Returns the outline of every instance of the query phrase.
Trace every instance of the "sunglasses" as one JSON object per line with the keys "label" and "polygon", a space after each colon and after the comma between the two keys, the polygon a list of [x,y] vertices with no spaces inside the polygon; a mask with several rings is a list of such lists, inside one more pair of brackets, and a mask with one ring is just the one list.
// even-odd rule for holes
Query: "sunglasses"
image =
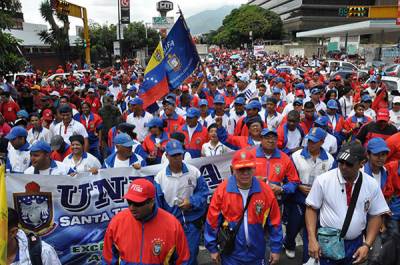
{"label": "sunglasses", "polygon": [[129,201],[128,199],[128,204],[129,206],[133,206],[137,208],[142,207],[148,204],[150,204],[148,203],[152,200],[146,200],[142,202],[138,203],[138,202]]}
{"label": "sunglasses", "polygon": [[346,165],[346,167],[352,167],[355,165],[352,163],[348,162],[344,160],[338,160],[339,163]]}

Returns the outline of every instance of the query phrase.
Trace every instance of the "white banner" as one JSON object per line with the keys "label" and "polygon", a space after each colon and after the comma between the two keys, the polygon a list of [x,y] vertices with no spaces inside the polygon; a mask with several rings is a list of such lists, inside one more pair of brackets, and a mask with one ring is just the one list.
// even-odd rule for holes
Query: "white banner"
{"label": "white banner", "polygon": [[[131,168],[102,169],[97,175],[81,174],[74,177],[68,176],[55,176],[35,175],[13,174],[7,175],[7,198],[9,207],[16,209],[20,216],[20,224],[23,229],[35,232],[56,249],[62,264],[100,264],[104,233],[108,223],[115,214],[128,206],[122,198],[126,191],[131,180],[140,177],[145,177],[152,181],[154,176],[163,169],[165,165],[146,166],[139,171]],[[220,182],[231,174],[230,166],[233,152],[222,156],[194,159],[189,162],[199,169],[210,189],[214,190]]]}

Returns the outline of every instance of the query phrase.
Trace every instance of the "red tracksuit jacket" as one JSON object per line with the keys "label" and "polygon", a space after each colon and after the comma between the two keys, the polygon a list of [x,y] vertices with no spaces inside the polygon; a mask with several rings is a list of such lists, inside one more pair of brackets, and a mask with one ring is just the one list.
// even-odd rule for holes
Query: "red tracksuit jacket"
{"label": "red tracksuit jacket", "polygon": [[140,264],[144,265],[169,264],[187,264],[190,254],[186,238],[182,227],[178,220],[172,215],[162,209],[156,208],[151,218],[144,222],[137,221],[131,213],[129,209],[125,209],[114,217],[109,224],[104,238],[103,257],[102,263],[111,265],[124,264]]}

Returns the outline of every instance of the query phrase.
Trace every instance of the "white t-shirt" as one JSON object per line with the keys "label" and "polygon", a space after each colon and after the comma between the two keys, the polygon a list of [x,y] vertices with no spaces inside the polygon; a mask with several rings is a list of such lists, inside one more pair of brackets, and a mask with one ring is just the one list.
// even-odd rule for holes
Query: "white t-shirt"
{"label": "white t-shirt", "polygon": [[289,139],[286,145],[286,148],[291,149],[293,149],[299,147],[301,144],[301,134],[299,130],[297,129],[296,129],[293,131],[288,130],[287,140],[288,139]]}
{"label": "white t-shirt", "polygon": [[83,172],[87,172],[92,168],[97,168],[97,169],[101,168],[101,164],[97,158],[91,154],[90,153],[86,153],[87,156],[84,159],[82,156],[81,160],[76,163],[75,162],[72,155],[67,156],[63,161],[64,164],[70,168],[75,172],[79,173]]}
{"label": "white t-shirt", "polygon": [[390,110],[390,120],[395,127],[399,130],[400,128],[400,111],[396,112],[395,112],[392,110]]}
{"label": "white t-shirt", "polygon": [[203,157],[207,157],[221,155],[228,152],[232,151],[233,150],[224,145],[220,142],[218,142],[216,146],[212,146],[210,141],[208,142],[203,144],[202,148],[201,153]]}
{"label": "white t-shirt", "polygon": [[[341,229],[343,225],[348,207],[347,202],[346,190],[345,186],[346,182],[338,168],[329,171],[317,177],[313,184],[310,192],[306,199],[306,204],[314,208],[320,210],[320,223],[321,227],[329,227],[337,229]],[[346,240],[353,240],[361,235],[366,227],[367,223],[367,215],[380,215],[391,212],[386,202],[380,187],[375,179],[374,179],[362,171],[362,183],[361,188],[351,223],[345,237]],[[357,179],[352,186],[354,187]]]}
{"label": "white t-shirt", "polygon": [[188,139],[190,143],[193,134],[197,127],[198,126],[193,127],[193,128],[189,126],[187,126],[189,139]]}
{"label": "white t-shirt", "polygon": [[[248,244],[249,240],[248,225],[248,211],[246,210],[245,214],[244,212],[243,222],[245,234],[246,241]],[[238,188],[239,191],[242,197],[243,205],[243,210],[246,204],[249,192],[249,189],[246,190]]]}
{"label": "white t-shirt", "polygon": [[119,157],[115,157],[114,168],[129,167],[130,158],[129,160],[129,158],[123,161],[119,159],[117,158]]}

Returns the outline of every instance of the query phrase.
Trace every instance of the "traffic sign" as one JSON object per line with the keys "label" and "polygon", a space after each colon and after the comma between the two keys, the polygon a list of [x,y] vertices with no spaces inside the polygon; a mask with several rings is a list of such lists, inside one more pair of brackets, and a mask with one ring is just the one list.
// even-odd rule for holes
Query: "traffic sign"
{"label": "traffic sign", "polygon": [[157,29],[168,29],[172,28],[172,27],[174,23],[174,18],[172,17],[153,17],[152,20],[152,28]]}
{"label": "traffic sign", "polygon": [[338,12],[339,10],[339,16],[342,17],[347,17],[348,13],[348,8],[346,7],[342,8],[339,8]]}

